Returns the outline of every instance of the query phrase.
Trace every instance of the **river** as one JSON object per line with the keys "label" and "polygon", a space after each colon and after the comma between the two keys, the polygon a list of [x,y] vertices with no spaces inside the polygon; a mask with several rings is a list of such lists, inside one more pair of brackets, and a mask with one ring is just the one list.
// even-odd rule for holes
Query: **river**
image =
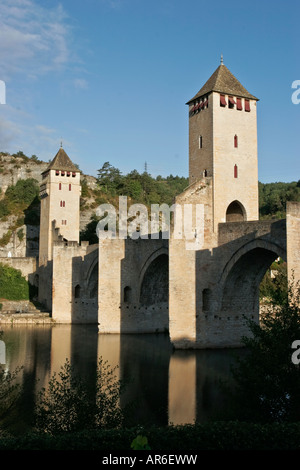
{"label": "river", "polygon": [[214,417],[217,409],[222,408],[223,395],[219,386],[219,379],[230,379],[230,365],[234,362],[233,353],[241,354],[242,350],[221,349],[209,350],[173,350],[168,334],[106,334],[98,334],[97,326],[65,325],[5,325],[0,326],[3,333],[1,339],[5,347],[5,363],[0,366],[10,371],[22,366],[18,379],[23,386],[22,396],[14,415],[14,429],[19,432],[28,428],[34,405],[34,398],[40,389],[47,386],[49,379],[54,372],[58,372],[67,359],[79,374],[89,382],[93,381],[98,361],[100,357],[112,367],[117,366],[118,378],[130,380],[123,398],[123,402],[134,401],[136,405],[134,413],[134,423],[139,424],[183,424],[197,422],[204,422]]}

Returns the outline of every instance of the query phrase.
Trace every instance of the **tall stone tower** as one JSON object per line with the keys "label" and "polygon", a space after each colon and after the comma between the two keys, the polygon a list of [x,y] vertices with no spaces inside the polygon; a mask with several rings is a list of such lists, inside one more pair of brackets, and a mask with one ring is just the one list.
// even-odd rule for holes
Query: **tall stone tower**
{"label": "tall stone tower", "polygon": [[212,209],[213,231],[217,231],[218,223],[227,221],[258,220],[258,180],[257,157],[257,130],[256,107],[258,99],[247,91],[222,62],[221,58],[221,64],[195,96],[187,102],[189,109],[189,183],[193,184],[203,178],[210,178],[212,186]]}
{"label": "tall stone tower", "polygon": [[48,261],[52,260],[53,247],[53,243],[59,236],[65,240],[79,242],[79,221],[80,213],[79,209],[81,189],[80,182],[80,172],[67,155],[63,148],[60,148],[58,152],[47,168],[42,174],[42,182],[40,186],[41,207],[40,222],[39,261],[39,266],[46,266]]}

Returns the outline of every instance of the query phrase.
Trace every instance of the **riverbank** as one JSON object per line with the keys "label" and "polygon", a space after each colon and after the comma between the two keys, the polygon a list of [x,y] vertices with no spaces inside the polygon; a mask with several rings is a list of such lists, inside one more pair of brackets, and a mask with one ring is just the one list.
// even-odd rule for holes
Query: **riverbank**
{"label": "riverbank", "polygon": [[11,323],[20,324],[53,324],[54,322],[52,318],[50,313],[44,311],[33,303],[27,300],[17,301],[8,300],[4,299],[0,299],[1,310],[0,311],[0,324],[13,324]]}

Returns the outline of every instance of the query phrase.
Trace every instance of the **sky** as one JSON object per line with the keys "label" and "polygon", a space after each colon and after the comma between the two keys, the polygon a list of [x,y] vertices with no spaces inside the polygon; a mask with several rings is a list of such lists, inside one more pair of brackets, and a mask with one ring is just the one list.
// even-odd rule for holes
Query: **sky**
{"label": "sky", "polygon": [[0,0],[0,78],[6,85],[5,104],[0,104],[0,151],[14,153],[20,150],[29,156],[34,155],[45,161],[53,160],[61,144],[71,159],[86,174],[97,176],[97,170],[107,161],[125,174],[135,169],[141,173],[146,169],[154,177],[171,175],[188,176],[188,109],[186,102],[194,96],[219,65],[223,53],[224,63],[250,93],[258,97],[258,180],[264,183],[296,181],[300,179],[299,137],[300,105],[292,101],[293,93],[298,93],[291,85],[298,80],[300,89],[299,43],[300,0],[216,0],[212,2],[200,0],[47,0]]}

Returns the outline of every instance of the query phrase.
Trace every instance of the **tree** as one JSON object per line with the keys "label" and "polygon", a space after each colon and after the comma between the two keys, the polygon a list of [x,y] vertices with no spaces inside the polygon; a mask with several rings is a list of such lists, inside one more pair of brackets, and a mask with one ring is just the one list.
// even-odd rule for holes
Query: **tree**
{"label": "tree", "polygon": [[109,428],[118,428],[123,424],[125,417],[125,412],[121,409],[119,401],[121,395],[124,389],[124,383],[116,379],[115,372],[116,368],[112,368],[100,357],[97,368],[96,381],[96,390],[93,394],[89,389],[84,379],[76,373],[74,369],[67,360],[59,372],[58,376],[54,373],[49,382],[48,389],[43,388],[38,397],[35,415],[35,423],[37,430],[54,435],[64,432],[73,432],[90,429]]}
{"label": "tree", "polygon": [[[21,386],[16,381],[18,375],[22,368],[21,366],[13,371],[7,371],[6,369],[0,370],[0,416],[1,428],[5,427],[7,421],[11,412],[20,396],[21,392]],[[1,339],[1,333],[0,336]]]}
{"label": "tree", "polygon": [[235,417],[241,420],[261,422],[291,422],[300,420],[300,367],[292,361],[293,350],[292,345],[295,340],[300,340],[300,286],[290,286],[288,290],[288,298],[282,301],[281,305],[272,305],[258,324],[252,320],[246,320],[252,335],[242,339],[247,351],[244,357],[238,359],[237,365],[233,369],[234,386],[229,389],[230,402]]}
{"label": "tree", "polygon": [[115,193],[117,189],[121,186],[122,182],[122,176],[120,170],[112,166],[109,162],[105,162],[102,167],[98,171],[98,175],[97,182],[101,189],[106,192],[110,192]]}

